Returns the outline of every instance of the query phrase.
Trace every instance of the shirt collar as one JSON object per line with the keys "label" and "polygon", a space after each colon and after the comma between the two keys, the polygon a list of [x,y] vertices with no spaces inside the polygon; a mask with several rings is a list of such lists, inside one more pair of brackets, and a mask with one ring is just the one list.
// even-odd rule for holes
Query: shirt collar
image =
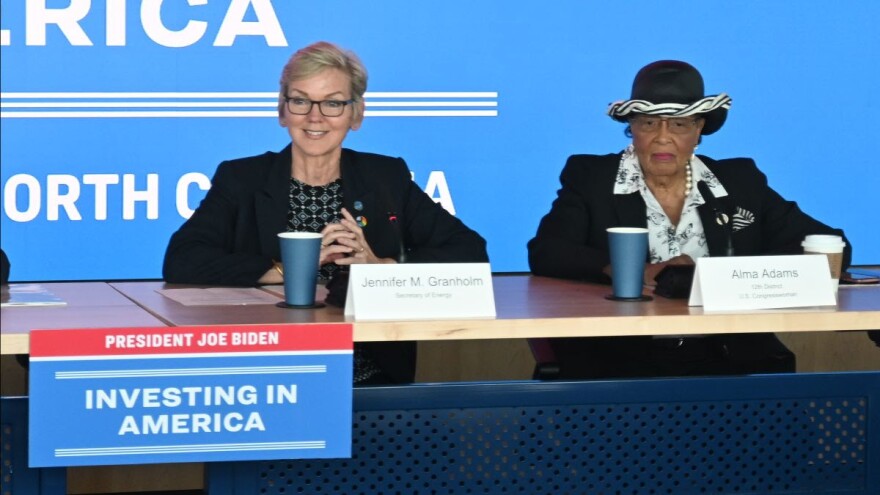
{"label": "shirt collar", "polygon": [[[642,170],[633,146],[629,145],[622,151],[619,167],[616,176],[613,193],[623,195],[646,191],[647,189]],[[716,176],[711,171],[700,159],[696,154],[691,158],[691,167],[694,187],[691,192],[693,202],[698,205],[705,204],[704,199],[696,186],[697,182],[702,181],[706,183],[715,198],[727,196],[727,192]]]}

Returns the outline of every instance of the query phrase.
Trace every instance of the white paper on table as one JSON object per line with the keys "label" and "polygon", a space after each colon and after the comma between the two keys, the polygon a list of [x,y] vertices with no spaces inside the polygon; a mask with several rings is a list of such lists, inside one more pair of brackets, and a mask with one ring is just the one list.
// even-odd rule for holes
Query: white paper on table
{"label": "white paper on table", "polygon": [[255,288],[182,288],[180,289],[161,289],[156,292],[185,306],[233,305],[248,305],[275,304],[279,302],[279,298],[262,290]]}

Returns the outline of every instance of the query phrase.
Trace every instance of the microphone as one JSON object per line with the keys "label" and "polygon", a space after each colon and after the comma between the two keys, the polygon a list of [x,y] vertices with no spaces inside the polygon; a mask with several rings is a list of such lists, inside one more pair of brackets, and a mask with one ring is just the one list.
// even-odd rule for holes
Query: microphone
{"label": "microphone", "polygon": [[392,210],[387,212],[387,217],[390,224],[392,225],[396,235],[399,249],[399,253],[397,259],[398,263],[406,263],[406,253],[405,246],[403,240],[403,235],[399,223],[398,218],[396,213]]}
{"label": "microphone", "polygon": [[724,256],[734,256],[734,250],[732,240],[732,224],[728,215],[723,210],[720,203],[712,193],[709,187],[704,181],[698,181],[697,184],[698,189],[708,205],[712,209],[714,213],[716,223],[722,227],[725,233],[726,243]]}

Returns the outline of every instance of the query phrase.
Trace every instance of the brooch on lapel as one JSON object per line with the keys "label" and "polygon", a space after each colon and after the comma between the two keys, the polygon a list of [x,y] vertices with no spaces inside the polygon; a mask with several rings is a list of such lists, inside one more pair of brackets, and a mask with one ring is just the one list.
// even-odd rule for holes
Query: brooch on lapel
{"label": "brooch on lapel", "polygon": [[750,225],[755,222],[754,214],[747,210],[740,207],[736,207],[736,212],[733,216],[733,228],[732,226],[734,232],[738,231]]}

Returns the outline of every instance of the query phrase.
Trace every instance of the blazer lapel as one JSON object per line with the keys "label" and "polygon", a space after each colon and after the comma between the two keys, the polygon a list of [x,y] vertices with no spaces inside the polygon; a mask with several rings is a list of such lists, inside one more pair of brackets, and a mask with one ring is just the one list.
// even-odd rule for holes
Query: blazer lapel
{"label": "blazer lapel", "polygon": [[355,217],[363,217],[365,225],[361,225],[366,239],[374,253],[379,257],[396,257],[399,249],[392,240],[396,238],[390,230],[391,226],[388,219],[390,210],[394,208],[394,203],[389,190],[384,189],[382,177],[377,175],[378,171],[371,171],[368,160],[363,160],[360,164],[358,153],[343,148],[341,163],[341,170],[343,182],[343,202],[346,209]]}
{"label": "blazer lapel", "polygon": [[289,145],[278,154],[272,164],[262,189],[255,194],[255,208],[257,228],[261,251],[276,260],[280,260],[280,251],[277,233],[287,231],[287,212],[289,208],[288,197],[290,180],[291,154],[291,146]]}
{"label": "blazer lapel", "polygon": [[639,192],[628,194],[613,194],[618,223],[617,227],[635,227],[646,228],[647,224],[646,206]]}
{"label": "blazer lapel", "polygon": [[707,203],[698,206],[697,210],[701,220],[706,238],[710,256],[725,256],[728,236],[731,235],[731,231],[733,215],[733,207],[731,201],[730,196],[723,196],[715,199],[720,205],[723,213],[727,215],[728,224],[720,224],[712,207]]}
{"label": "blazer lapel", "polygon": [[[343,149],[341,159],[341,173],[343,181],[343,202],[345,207],[354,217],[361,216],[367,216],[368,213],[377,214],[381,208],[376,202],[376,194],[370,188],[362,175],[363,169],[358,167],[356,162],[357,158],[354,153],[347,149]],[[368,227],[371,220],[368,216]],[[374,219],[378,221],[379,217]]]}

